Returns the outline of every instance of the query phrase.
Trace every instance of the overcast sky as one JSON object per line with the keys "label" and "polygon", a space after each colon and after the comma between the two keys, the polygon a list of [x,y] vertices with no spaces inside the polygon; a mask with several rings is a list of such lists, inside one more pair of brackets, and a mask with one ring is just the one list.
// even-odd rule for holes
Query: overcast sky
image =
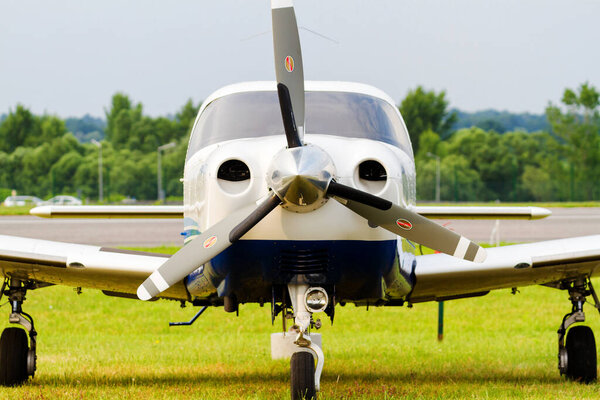
{"label": "overcast sky", "polygon": [[[499,1],[355,0],[295,0],[298,25],[332,38],[336,43],[302,29],[300,33],[306,79],[359,81],[380,87],[398,103],[410,89],[420,85],[436,90],[446,90],[451,106],[470,111],[490,108],[541,113],[549,101],[558,102],[565,87],[576,87],[585,80],[600,88],[600,0],[503,0]],[[270,4],[268,0],[171,1],[125,0],[82,1],[78,0],[0,0],[0,114],[21,102],[37,113],[46,112],[66,117],[87,114],[101,116],[115,91],[123,91],[144,105],[145,112],[152,115],[175,113],[189,97],[198,102],[223,85],[248,80],[273,80],[274,76],[270,30]]]}

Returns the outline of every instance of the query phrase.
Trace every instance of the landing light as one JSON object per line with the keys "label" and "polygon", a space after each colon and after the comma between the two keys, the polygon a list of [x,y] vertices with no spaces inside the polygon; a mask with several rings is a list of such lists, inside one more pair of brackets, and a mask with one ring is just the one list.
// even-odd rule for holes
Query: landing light
{"label": "landing light", "polygon": [[327,293],[323,288],[319,287],[311,287],[306,291],[305,296],[305,304],[306,308],[313,312],[319,312],[324,311],[328,304],[328,297]]}

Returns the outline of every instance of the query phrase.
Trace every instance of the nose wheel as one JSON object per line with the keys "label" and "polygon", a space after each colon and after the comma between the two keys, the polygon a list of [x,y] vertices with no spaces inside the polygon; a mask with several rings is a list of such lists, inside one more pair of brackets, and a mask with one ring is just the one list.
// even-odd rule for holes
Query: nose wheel
{"label": "nose wheel", "polygon": [[290,367],[291,397],[292,400],[316,400],[315,377],[315,365],[313,356],[310,352],[301,351],[293,354],[291,358]]}
{"label": "nose wheel", "polygon": [[[320,327],[320,321],[313,321],[312,315],[318,292],[324,292],[323,302],[326,307],[329,302],[325,289],[319,288],[311,288],[306,284],[287,284],[293,314],[287,312],[285,293],[282,306],[272,307],[274,319],[276,310],[283,311],[283,332],[271,334],[271,354],[273,359],[290,358],[290,387],[292,400],[317,400],[317,393],[320,389],[320,379],[324,364],[324,354],[321,347],[321,335],[309,332],[310,326]],[[294,325],[286,329],[286,316],[294,317]],[[307,308],[306,298],[313,307],[313,309]],[[275,300],[274,296],[273,305]]]}

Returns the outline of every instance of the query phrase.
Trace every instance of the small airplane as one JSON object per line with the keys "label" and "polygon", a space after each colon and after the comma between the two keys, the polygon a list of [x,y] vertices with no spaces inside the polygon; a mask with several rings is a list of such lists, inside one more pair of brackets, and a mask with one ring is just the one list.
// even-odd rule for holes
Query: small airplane
{"label": "small airplane", "polygon": [[[550,212],[534,207],[415,207],[416,176],[414,158],[408,132],[396,105],[385,93],[369,85],[341,82],[305,82],[296,17],[291,0],[271,0],[276,82],[249,82],[221,88],[204,101],[193,127],[184,164],[184,206],[41,206],[31,212],[44,217],[130,217],[183,218],[185,245],[173,256],[0,235],[0,264],[5,281],[1,291],[11,302],[10,322],[23,327],[6,327],[0,339],[0,384],[8,386],[23,384],[36,370],[36,330],[31,316],[22,310],[27,291],[55,284],[100,289],[105,295],[145,300],[167,298],[203,306],[190,323],[211,305],[235,313],[241,303],[271,303],[271,321],[281,314],[284,330],[271,336],[272,358],[290,357],[291,399],[316,398],[325,361],[315,313],[324,312],[333,322],[336,305],[389,306],[481,296],[492,290],[542,284],[569,292],[572,308],[559,325],[559,369],[567,378],[589,383],[597,378],[595,337],[589,327],[571,325],[586,321],[582,306],[591,295],[598,310],[600,305],[590,279],[600,272],[600,235],[484,249],[472,241],[433,222],[430,218],[544,218]],[[418,255],[417,243],[432,248],[440,254]]]}

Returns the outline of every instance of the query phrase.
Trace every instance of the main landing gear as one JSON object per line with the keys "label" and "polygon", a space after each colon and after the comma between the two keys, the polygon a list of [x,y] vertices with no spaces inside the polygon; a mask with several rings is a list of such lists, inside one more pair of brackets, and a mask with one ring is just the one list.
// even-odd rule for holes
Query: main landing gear
{"label": "main landing gear", "polygon": [[[317,334],[311,334],[308,329],[312,327],[320,328],[320,320],[314,321],[312,317],[313,312],[327,311],[332,317],[333,304],[329,305],[329,299],[326,291],[318,287],[310,287],[306,284],[288,284],[288,290],[292,305],[293,314],[287,314],[287,309],[284,303],[280,308],[283,313],[283,333],[275,333],[271,335],[271,343],[272,359],[290,358],[290,378],[291,400],[297,400],[304,399],[308,400],[317,398],[317,393],[320,389],[320,379],[324,363],[324,356],[321,346],[321,336]],[[286,317],[292,315],[294,319],[294,324],[288,331],[286,327]]]}
{"label": "main landing gear", "polygon": [[[36,340],[37,334],[34,328],[33,318],[22,310],[22,305],[24,301],[27,289],[23,282],[13,278],[8,281],[8,278],[3,284],[0,296],[4,293],[8,298],[12,309],[9,319],[9,323],[21,325],[24,329],[16,327],[9,327],[4,329],[0,338],[0,385],[5,386],[14,386],[19,385],[27,381],[30,376],[33,377],[36,369]],[[8,283],[8,290],[5,289]]]}
{"label": "main landing gear", "polygon": [[572,304],[572,311],[564,316],[558,331],[558,342],[559,348],[558,365],[561,375],[565,375],[567,379],[584,383],[591,383],[597,379],[597,356],[594,335],[590,327],[586,326],[576,326],[569,329],[571,325],[585,321],[585,315],[583,311],[583,305],[586,301],[587,296],[592,295],[595,302],[594,306],[600,311],[600,303],[590,280],[582,277],[574,281],[561,283],[561,289],[568,290],[570,300]]}

